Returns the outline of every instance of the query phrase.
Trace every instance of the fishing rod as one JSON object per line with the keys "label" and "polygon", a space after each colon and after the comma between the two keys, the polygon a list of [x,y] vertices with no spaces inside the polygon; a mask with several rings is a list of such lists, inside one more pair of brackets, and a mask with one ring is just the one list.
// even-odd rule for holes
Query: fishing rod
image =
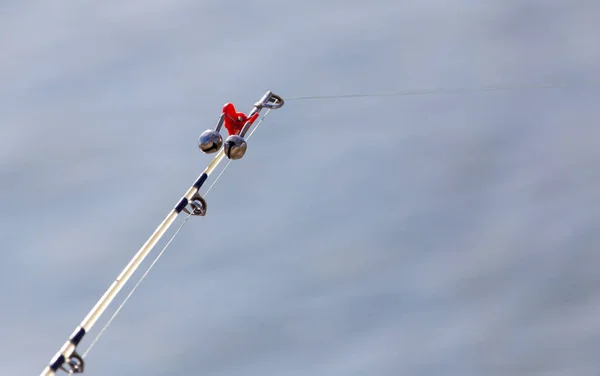
{"label": "fishing rod", "polygon": [[[247,148],[247,143],[244,137],[254,123],[262,109],[266,108],[267,112],[273,109],[280,109],[284,104],[284,100],[279,96],[268,90],[256,104],[247,116],[241,112],[237,112],[231,103],[226,104],[215,128],[207,130],[198,138],[198,145],[201,151],[207,154],[217,153],[205,169],[138,251],[75,330],[49,363],[40,376],[53,376],[60,370],[70,374],[84,373],[84,358],[77,351],[77,347],[85,336],[89,332],[133,274],[176,219],[181,212],[187,213],[191,216],[205,216],[207,211],[207,204],[205,198],[199,193],[200,189],[223,159],[236,160],[240,159],[245,155]],[[220,131],[224,124],[229,134],[224,143]]]}

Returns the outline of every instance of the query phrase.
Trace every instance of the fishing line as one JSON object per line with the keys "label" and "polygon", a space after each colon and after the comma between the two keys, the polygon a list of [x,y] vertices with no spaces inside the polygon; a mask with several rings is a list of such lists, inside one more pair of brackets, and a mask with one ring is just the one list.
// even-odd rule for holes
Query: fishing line
{"label": "fishing line", "polygon": [[[574,85],[562,84],[531,84],[529,85],[501,85],[466,88],[441,88],[413,90],[406,90],[390,92],[357,93],[349,94],[327,95],[293,96],[286,97],[286,101],[297,100],[312,100],[335,99],[353,98],[376,97],[412,96],[421,95],[464,93],[476,93],[502,91],[512,91],[534,89],[556,89],[574,87]],[[600,84],[588,84],[589,87],[598,87]]]}

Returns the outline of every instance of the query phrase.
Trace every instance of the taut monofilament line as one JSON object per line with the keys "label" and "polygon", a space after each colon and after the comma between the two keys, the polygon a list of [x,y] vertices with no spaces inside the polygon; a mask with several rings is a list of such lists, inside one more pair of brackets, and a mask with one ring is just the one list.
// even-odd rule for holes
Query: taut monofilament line
{"label": "taut monofilament line", "polygon": [[365,98],[370,97],[387,97],[410,96],[449,94],[469,94],[489,92],[508,92],[530,90],[541,90],[575,88],[596,88],[600,86],[599,83],[590,82],[582,84],[568,84],[564,83],[548,84],[513,84],[484,86],[455,88],[410,89],[397,91],[385,92],[355,93],[323,95],[315,95],[293,96],[286,97],[286,101],[299,100],[314,100],[337,99]]}

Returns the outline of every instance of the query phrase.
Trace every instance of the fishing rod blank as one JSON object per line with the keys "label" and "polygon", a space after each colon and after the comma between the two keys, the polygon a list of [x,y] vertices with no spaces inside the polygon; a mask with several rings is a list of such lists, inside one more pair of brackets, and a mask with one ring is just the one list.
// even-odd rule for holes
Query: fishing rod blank
{"label": "fishing rod blank", "polygon": [[[213,159],[206,168],[153,233],[143,245],[92,309],[53,358],[40,376],[54,376],[59,369],[69,374],[82,373],[84,369],[84,360],[77,352],[77,347],[85,335],[94,325],[132,275],[182,211],[195,216],[206,216],[207,202],[200,194],[199,190],[226,155],[231,159],[239,159],[245,153],[246,143],[243,138],[252,123],[248,120],[238,136],[229,136],[224,145]],[[284,102],[282,98],[268,90],[259,101],[255,103],[253,108],[247,118],[259,113],[264,108],[277,109],[283,106]],[[223,122],[223,116],[220,117],[216,130],[219,131]]]}

